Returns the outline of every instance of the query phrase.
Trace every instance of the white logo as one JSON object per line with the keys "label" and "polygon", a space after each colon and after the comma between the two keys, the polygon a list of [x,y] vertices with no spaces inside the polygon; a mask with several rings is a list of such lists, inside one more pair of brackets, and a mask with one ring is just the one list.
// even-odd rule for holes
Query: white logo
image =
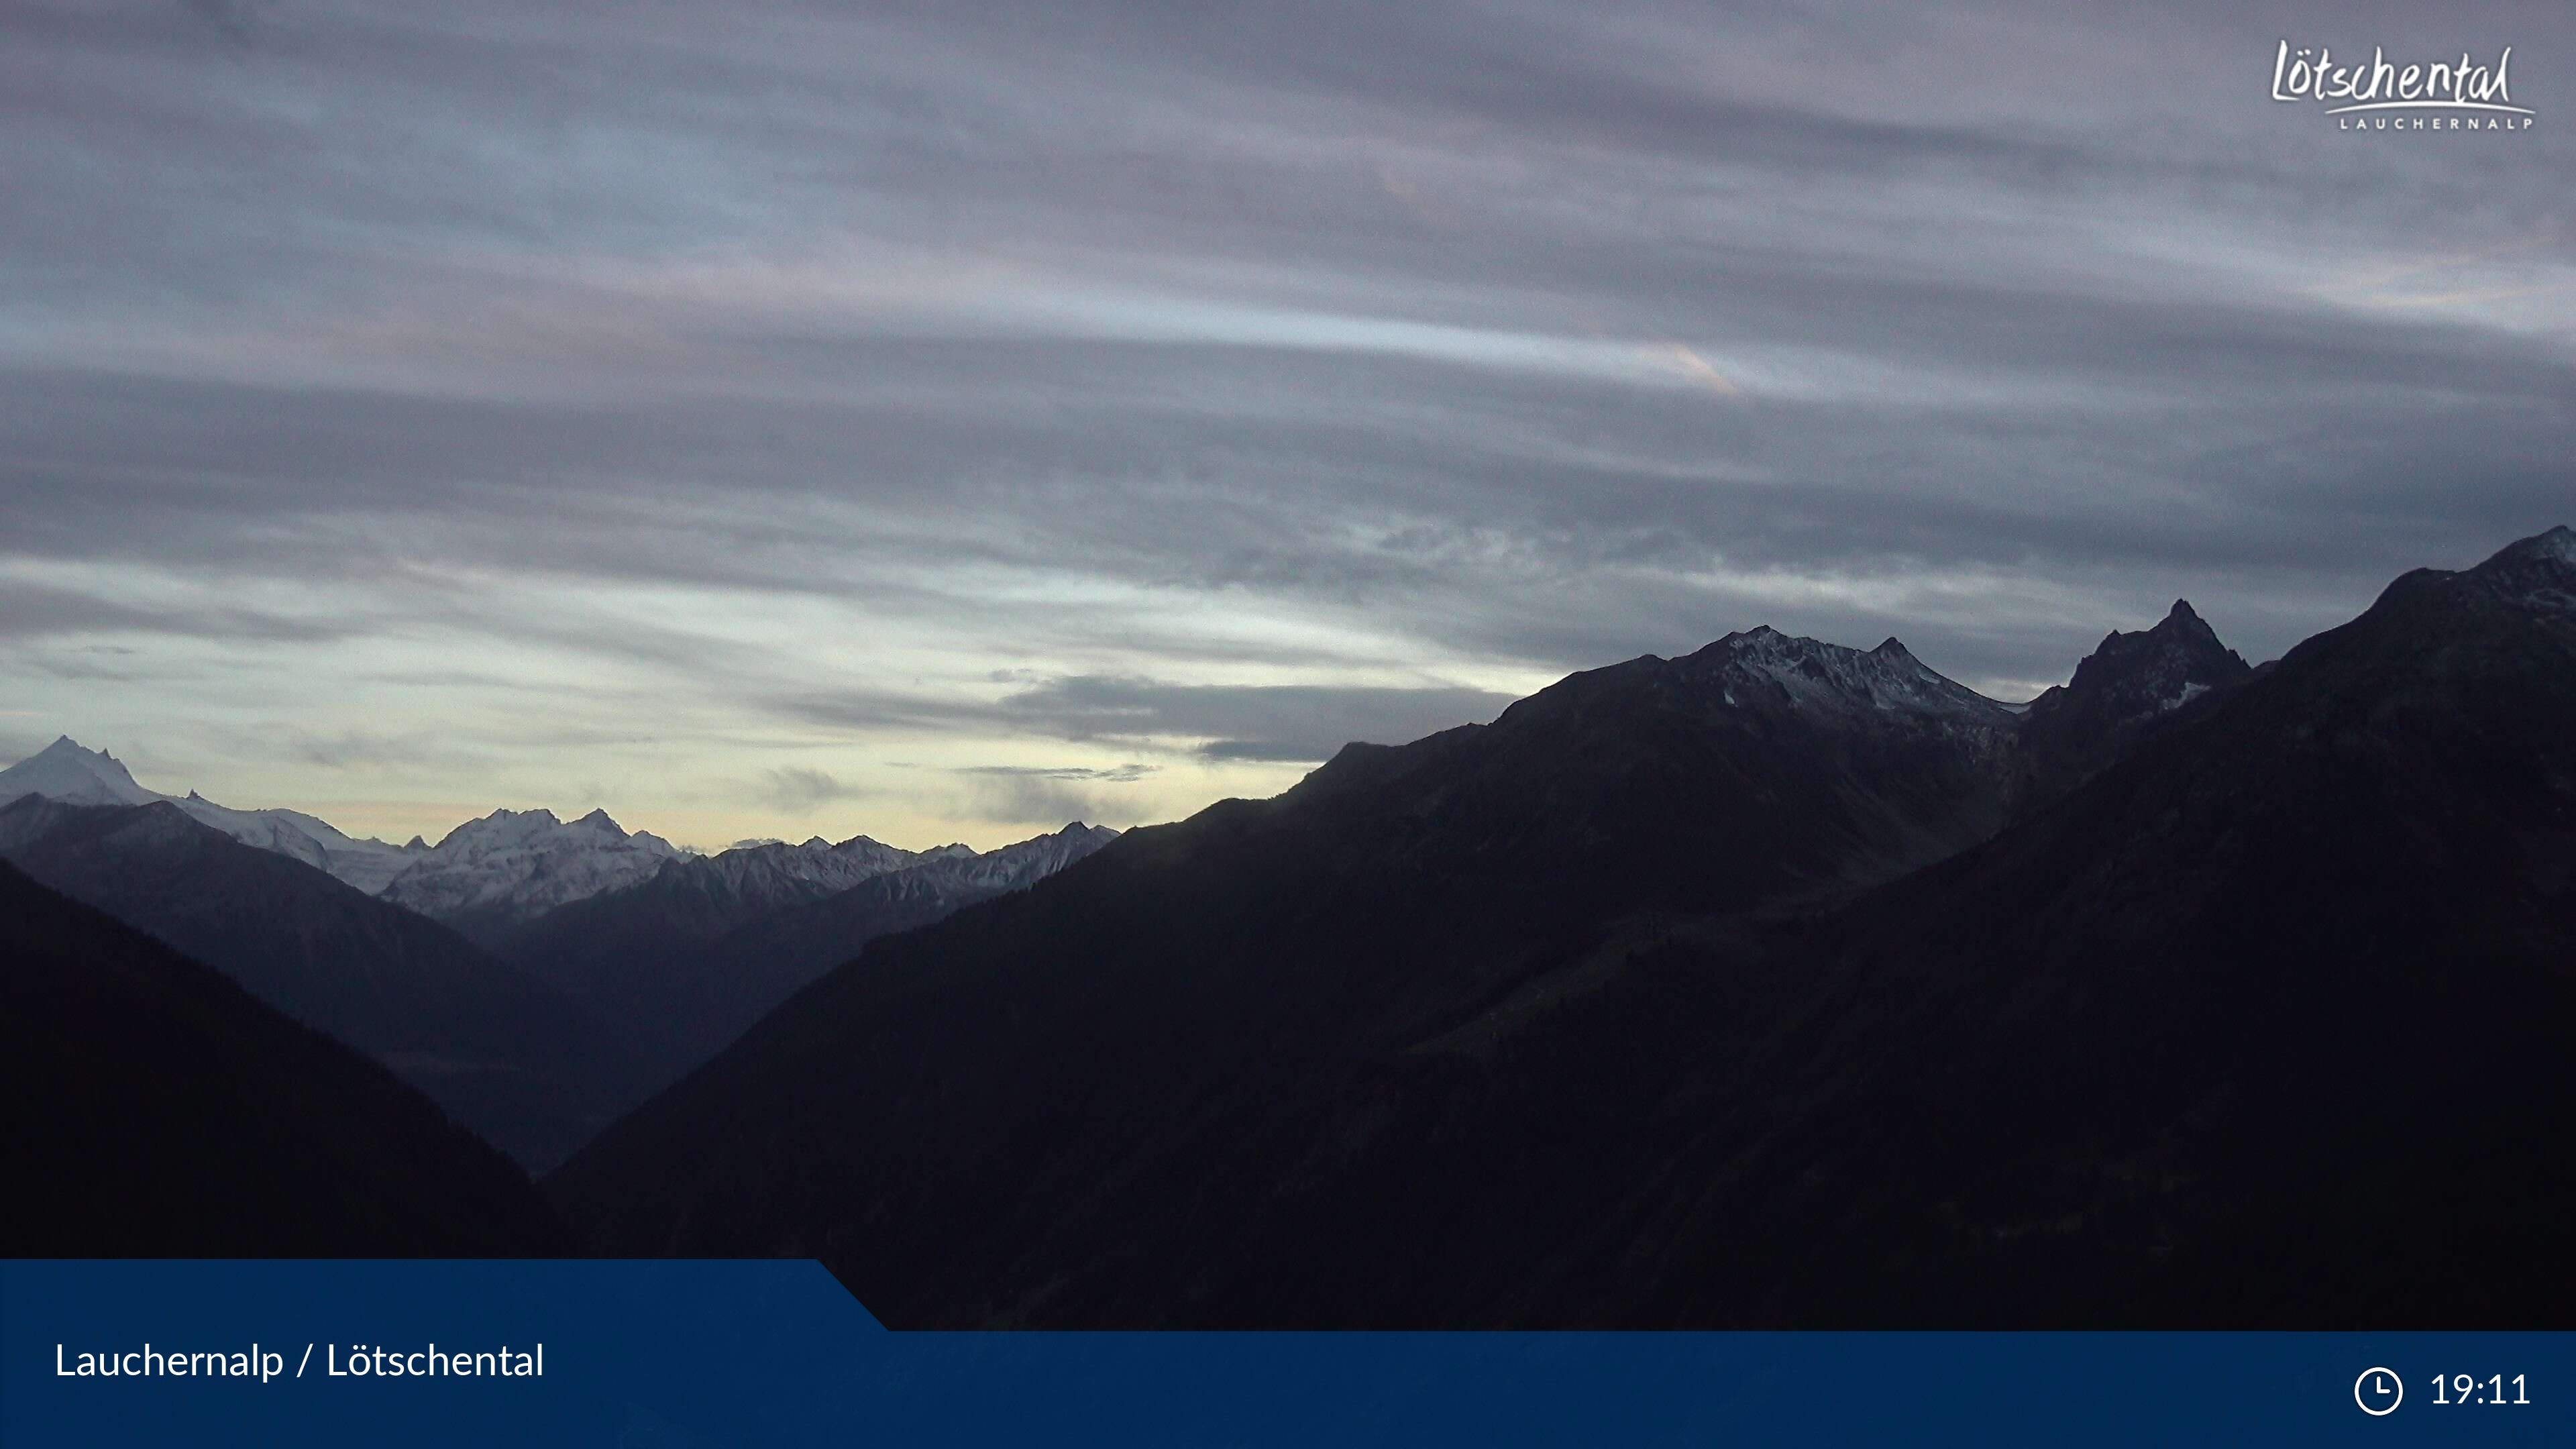
{"label": "white logo", "polygon": [[2505,47],[2490,67],[2465,50],[2456,58],[2430,62],[2393,62],[2376,46],[2368,62],[2340,62],[2330,47],[2293,48],[2285,38],[2278,46],[2270,95],[2275,102],[2323,102],[2343,130],[2514,131],[2531,129],[2536,113],[2512,102],[2509,75],[2512,47]]}

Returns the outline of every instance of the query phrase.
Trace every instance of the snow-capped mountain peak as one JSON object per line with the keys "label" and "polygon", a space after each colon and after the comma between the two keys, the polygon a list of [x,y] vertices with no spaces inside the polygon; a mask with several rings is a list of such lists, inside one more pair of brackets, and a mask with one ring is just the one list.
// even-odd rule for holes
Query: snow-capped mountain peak
{"label": "snow-capped mountain peak", "polygon": [[521,811],[502,809],[459,825],[397,875],[383,891],[385,898],[473,933],[505,930],[557,906],[641,881],[683,855],[672,843],[647,832],[628,833],[602,809],[566,823],[544,808]]}
{"label": "snow-capped mountain peak", "polygon": [[449,831],[433,848],[442,851],[452,849],[491,849],[537,839],[559,829],[561,824],[551,811],[543,808],[521,811],[500,808],[482,817],[466,820]]}
{"label": "snow-capped mountain peak", "polygon": [[138,784],[124,765],[107,752],[87,750],[66,734],[36,754],[0,772],[0,805],[32,793],[65,803],[93,805],[136,805],[162,798]]}
{"label": "snow-capped mountain peak", "polygon": [[[1879,711],[1976,716],[1994,724],[2006,713],[2002,706],[1931,670],[1893,636],[1868,652],[1786,633],[1767,625],[1728,635],[1682,662],[1715,673],[1730,700],[1741,705],[1763,696],[1798,707],[1839,711],[1865,706]],[[1737,687],[1750,687],[1753,696],[1739,696]]]}
{"label": "snow-capped mountain peak", "polygon": [[407,861],[407,851],[374,839],[355,839],[313,816],[286,809],[237,810],[212,802],[193,789],[183,796],[166,795],[139,785],[122,763],[105,751],[88,750],[65,735],[41,752],[0,772],[0,805],[31,794],[68,804],[126,806],[166,803],[246,844],[285,855],[324,870],[363,890],[378,891]]}

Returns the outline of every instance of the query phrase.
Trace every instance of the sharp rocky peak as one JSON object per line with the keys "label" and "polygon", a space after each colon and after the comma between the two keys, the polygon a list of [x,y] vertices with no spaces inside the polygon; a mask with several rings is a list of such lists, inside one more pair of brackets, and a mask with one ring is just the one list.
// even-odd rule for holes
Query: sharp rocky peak
{"label": "sharp rocky peak", "polygon": [[38,794],[54,799],[87,804],[137,804],[161,798],[138,784],[123,764],[108,752],[87,750],[65,734],[41,751],[0,772],[0,804],[21,794]]}
{"label": "sharp rocky peak", "polygon": [[41,760],[58,761],[100,761],[117,764],[114,756],[106,750],[88,750],[65,733],[42,750],[27,758],[29,762]]}
{"label": "sharp rocky peak", "polygon": [[2212,686],[2234,682],[2250,672],[2250,665],[2223,643],[2213,628],[2185,600],[2177,599],[2164,618],[2149,629],[2127,633],[2112,630],[2092,653],[2079,662],[2068,690],[2075,693],[2140,685],[2159,692],[2174,690],[2189,682]]}
{"label": "sharp rocky peak", "polygon": [[2214,651],[2224,652],[2224,647],[2213,627],[2194,610],[2187,600],[2178,598],[2163,619],[2142,634],[2146,638],[2181,642]]}
{"label": "sharp rocky peak", "polygon": [[2177,600],[2162,620],[2150,628],[2128,633],[2113,631],[2077,665],[2070,683],[2044,692],[2023,715],[2021,738],[2027,758],[2029,798],[2052,799],[2104,768],[2187,705],[2245,683],[2255,672],[2184,600]]}

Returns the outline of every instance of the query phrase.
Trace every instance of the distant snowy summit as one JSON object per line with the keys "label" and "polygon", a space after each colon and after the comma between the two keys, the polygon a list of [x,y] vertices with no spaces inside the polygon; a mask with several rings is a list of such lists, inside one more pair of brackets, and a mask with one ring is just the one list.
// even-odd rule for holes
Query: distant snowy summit
{"label": "distant snowy summit", "polygon": [[130,806],[166,802],[243,843],[301,860],[369,893],[379,893],[427,848],[421,845],[395,846],[374,838],[355,839],[316,817],[287,809],[237,810],[216,804],[192,791],[184,797],[160,794],[138,784],[123,764],[105,752],[86,749],[65,735],[40,752],[0,772],[0,806],[32,794],[68,804]]}
{"label": "distant snowy summit", "polygon": [[541,808],[522,812],[503,809],[460,825],[414,859],[382,891],[384,898],[479,937],[509,929],[555,907],[646,879],[684,852],[650,832],[626,832],[602,809],[568,822]]}

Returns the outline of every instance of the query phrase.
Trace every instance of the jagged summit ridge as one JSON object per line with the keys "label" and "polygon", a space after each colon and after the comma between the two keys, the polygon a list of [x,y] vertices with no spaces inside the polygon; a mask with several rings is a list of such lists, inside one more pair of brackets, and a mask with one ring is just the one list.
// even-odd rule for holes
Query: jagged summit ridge
{"label": "jagged summit ridge", "polygon": [[486,939],[563,904],[642,881],[683,855],[673,844],[648,832],[627,833],[602,809],[567,823],[541,808],[524,811],[501,809],[458,826],[393,879],[383,891],[384,898]]}
{"label": "jagged summit ridge", "polygon": [[801,843],[769,841],[737,846],[712,855],[676,858],[663,866],[651,880],[657,884],[695,889],[736,899],[775,903],[802,898],[814,892],[843,889],[875,876],[913,864],[923,855],[891,846],[863,834],[835,843],[817,835]]}
{"label": "jagged summit ridge", "polygon": [[[1786,633],[1767,625],[1727,635],[1678,663],[1686,669],[1715,672],[1725,685],[1764,688],[1791,705],[1843,709],[1864,705],[1877,710],[1967,716],[2003,727],[2011,713],[2003,706],[1930,669],[1894,636],[1868,652]],[[1729,694],[1729,704],[1748,703]]]}
{"label": "jagged summit ridge", "polygon": [[676,855],[676,849],[660,838],[641,831],[631,836],[603,809],[598,808],[570,822],[560,820],[552,811],[541,807],[520,812],[504,808],[459,824],[438,842],[437,850],[451,847],[488,849],[503,844],[531,842],[567,831],[605,837],[615,841],[638,840],[648,849],[658,845]]}

